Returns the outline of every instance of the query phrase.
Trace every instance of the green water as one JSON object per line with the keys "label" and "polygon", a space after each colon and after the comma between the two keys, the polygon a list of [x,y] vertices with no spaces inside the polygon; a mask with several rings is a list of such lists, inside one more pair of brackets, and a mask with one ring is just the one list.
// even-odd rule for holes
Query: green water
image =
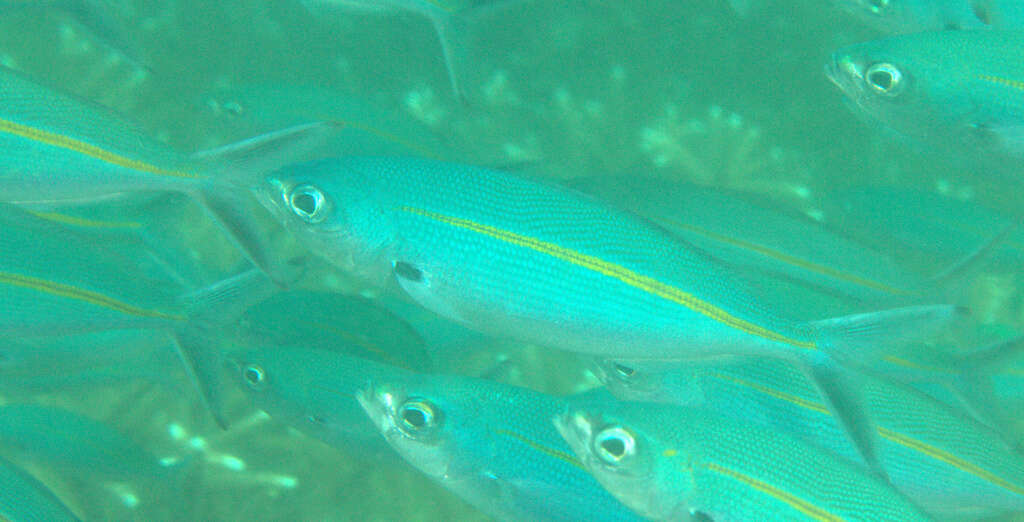
{"label": "green water", "polygon": [[[823,74],[823,65],[836,47],[877,36],[824,3],[807,0],[774,0],[742,18],[716,1],[516,2],[466,18],[459,28],[465,54],[456,67],[467,101],[453,99],[436,35],[427,19],[404,12],[365,14],[356,11],[310,14],[299,4],[288,1],[121,0],[107,7],[127,33],[142,66],[132,63],[64,10],[45,8],[0,11],[0,62],[43,82],[126,114],[160,139],[183,151],[206,149],[251,135],[254,128],[237,117],[250,108],[237,105],[231,93],[251,85],[304,85],[371,103],[436,135],[448,159],[518,169],[555,180],[632,173],[755,193],[794,213],[823,218],[821,198],[826,192],[865,185],[907,186],[1002,209],[1013,208],[1016,201],[1004,185],[907,146],[855,116]],[[88,519],[183,520],[477,520],[485,517],[396,458],[379,462],[334,450],[252,410],[237,391],[228,400],[233,429],[221,432],[191,392],[135,383],[39,394],[30,400],[78,410],[128,433],[156,455],[192,459],[182,489],[169,497],[150,495],[131,484],[115,487],[32,467],[75,512]],[[501,379],[551,392],[568,392],[596,385],[581,356],[495,340],[465,352],[443,354],[438,364],[445,370],[475,375],[490,372],[503,356],[511,361]],[[970,306],[983,312],[981,323],[1011,330],[1024,320],[1017,271],[1001,268],[984,271],[971,286]],[[179,207],[184,228],[174,236],[200,262],[226,269],[239,260],[236,251],[215,247],[216,230],[193,204]],[[318,262],[309,270],[302,287],[362,291],[361,283]],[[267,102],[301,111],[303,98]]]}

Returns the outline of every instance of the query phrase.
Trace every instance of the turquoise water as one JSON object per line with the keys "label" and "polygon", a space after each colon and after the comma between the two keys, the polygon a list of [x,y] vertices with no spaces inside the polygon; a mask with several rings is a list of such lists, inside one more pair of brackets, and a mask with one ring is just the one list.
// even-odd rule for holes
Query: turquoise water
{"label": "turquoise water", "polygon": [[[945,158],[907,145],[879,126],[858,117],[822,73],[825,62],[835,48],[878,36],[831,6],[805,0],[772,0],[739,17],[725,2],[508,2],[463,13],[456,30],[462,53],[454,63],[466,100],[454,98],[437,36],[427,18],[406,12],[307,11],[300,2],[122,0],[97,3],[127,37],[127,46],[83,18],[56,7],[20,8],[0,5],[0,63],[47,85],[95,102],[137,121],[148,134],[184,153],[208,149],[295,123],[323,119],[356,122],[351,151],[380,146],[380,132],[363,133],[359,125],[386,130],[404,149],[448,160],[511,170],[558,182],[629,175],[737,191],[782,213],[843,228],[829,195],[869,185],[921,191],[1012,215],[1021,202],[1004,181],[973,172]],[[32,402],[69,408],[121,430],[159,458],[184,460],[183,471],[166,492],[133,477],[112,482],[27,459],[23,464],[81,517],[91,520],[472,520],[486,517],[397,458],[334,449],[254,410],[233,385],[224,398],[231,429],[219,430],[171,356],[140,380],[108,382],[0,391],[3,403]],[[451,338],[430,348],[434,369],[495,379],[552,393],[569,393],[599,385],[583,355],[443,329]],[[202,210],[187,198],[175,196],[141,215],[158,223],[160,241],[175,256],[172,279],[187,279],[193,289],[234,273],[244,261]],[[974,342],[984,343],[1016,333],[1024,320],[1017,263],[986,264],[958,295],[974,312]],[[960,244],[933,257],[861,229],[850,235],[880,240],[873,245],[923,279],[971,248]],[[297,287],[373,296],[377,290],[320,260],[312,259]],[[860,311],[859,307],[842,304],[800,312],[809,319]],[[298,254],[303,249],[279,229],[267,229],[280,251]],[[126,215],[101,207],[80,211],[91,217]],[[236,346],[252,340],[230,334],[220,343]],[[982,223],[981,235],[999,227]],[[924,214],[908,205],[899,211]]]}

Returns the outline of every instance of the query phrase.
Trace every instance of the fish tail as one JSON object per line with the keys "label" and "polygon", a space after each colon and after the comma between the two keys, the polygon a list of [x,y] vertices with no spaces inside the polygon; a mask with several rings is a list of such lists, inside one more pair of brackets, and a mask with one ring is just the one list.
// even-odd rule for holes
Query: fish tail
{"label": "fish tail", "polygon": [[217,173],[198,188],[196,196],[250,261],[282,286],[287,286],[299,277],[295,267],[275,253],[278,249],[270,243],[267,227],[278,227],[251,193],[251,187],[258,185],[266,174],[291,163],[306,161],[318,157],[319,151],[339,130],[339,124],[328,122],[315,122],[295,126],[261,135],[224,146],[193,154],[190,159]]}
{"label": "fish tail", "polygon": [[244,311],[274,294],[278,289],[264,274],[254,269],[213,284],[205,288],[182,297],[190,311],[188,324],[173,333],[175,345],[188,373],[189,378],[199,393],[203,403],[220,427],[226,429],[229,424],[225,415],[223,370],[227,364],[223,353],[215,343],[221,337],[215,332],[239,318]]}

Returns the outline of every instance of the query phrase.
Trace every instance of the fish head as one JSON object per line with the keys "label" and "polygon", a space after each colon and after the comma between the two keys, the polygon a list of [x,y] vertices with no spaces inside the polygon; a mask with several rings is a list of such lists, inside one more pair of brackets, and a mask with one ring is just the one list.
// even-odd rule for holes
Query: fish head
{"label": "fish head", "polygon": [[357,393],[357,400],[388,443],[405,459],[431,478],[441,481],[458,480],[465,474],[454,466],[453,453],[449,448],[447,417],[441,407],[431,399],[409,391],[409,386],[395,383],[383,384],[371,384]]}
{"label": "fish head", "polygon": [[331,388],[329,384],[337,380],[352,379],[348,374],[359,375],[355,368],[350,372],[336,372],[329,369],[332,353],[291,347],[274,346],[257,348],[229,356],[237,381],[255,406],[277,419],[287,423],[303,432],[327,441],[346,440],[360,433],[360,427],[352,421],[360,419],[360,409],[351,396],[351,390],[342,389],[343,383],[337,383],[338,388]]}
{"label": "fish head", "polygon": [[677,512],[681,499],[685,499],[685,492],[655,487],[661,473],[657,445],[643,434],[615,416],[597,412],[592,408],[571,408],[556,416],[553,421],[558,431],[580,459],[584,466],[612,495],[642,516],[660,519]]}
{"label": "fish head", "polygon": [[372,181],[366,179],[359,170],[347,167],[344,161],[337,159],[326,159],[286,166],[270,173],[253,189],[258,200],[302,243],[311,251],[345,271],[374,283],[382,284],[390,273],[391,267],[386,255],[387,245],[394,240],[389,228],[390,219],[373,198]]}
{"label": "fish head", "polygon": [[930,91],[928,82],[919,81],[921,77],[936,71],[925,71],[919,61],[899,51],[900,45],[890,45],[891,40],[881,40],[847,47],[834,53],[825,70],[827,77],[839,88],[856,110],[872,119],[877,120],[900,134],[913,137],[927,135],[942,118],[935,94]]}

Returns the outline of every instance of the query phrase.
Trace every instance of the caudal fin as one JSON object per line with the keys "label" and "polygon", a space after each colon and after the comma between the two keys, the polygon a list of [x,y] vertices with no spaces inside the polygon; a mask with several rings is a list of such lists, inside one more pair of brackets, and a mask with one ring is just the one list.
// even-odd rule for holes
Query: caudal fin
{"label": "caudal fin", "polygon": [[952,305],[920,305],[838,317],[808,323],[819,346],[830,358],[843,365],[868,366],[894,346],[909,342],[928,338],[966,318],[969,314],[968,308]]}
{"label": "caudal fin", "polygon": [[223,394],[224,386],[222,376],[225,359],[215,340],[221,338],[215,331],[239,318],[246,309],[268,298],[278,290],[260,271],[250,270],[182,297],[189,312],[188,324],[173,333],[176,346],[190,379],[198,391],[203,402],[219,426],[226,429],[228,425],[224,412]]}
{"label": "caudal fin", "polygon": [[295,126],[265,134],[217,148],[193,154],[191,158],[216,174],[198,192],[197,197],[237,245],[254,264],[281,286],[286,286],[295,280],[297,276],[292,266],[278,253],[279,248],[271,242],[273,227],[280,226],[266,214],[266,210],[256,201],[250,189],[260,183],[265,175],[288,164],[317,158],[319,149],[329,142],[340,128],[339,124],[328,122],[315,122]]}

